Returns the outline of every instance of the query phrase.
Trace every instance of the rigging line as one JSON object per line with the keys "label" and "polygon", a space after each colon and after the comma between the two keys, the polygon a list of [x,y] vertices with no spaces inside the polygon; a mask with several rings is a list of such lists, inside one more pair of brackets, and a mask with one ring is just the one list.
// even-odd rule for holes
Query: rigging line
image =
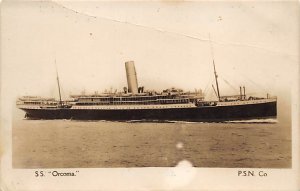
{"label": "rigging line", "polygon": [[212,83],[212,82],[215,80],[211,77],[209,81],[209,84],[208,82],[205,88],[203,94],[204,92],[204,94],[208,92]]}
{"label": "rigging line", "polygon": [[206,94],[208,95],[204,98],[210,98],[208,99],[212,98],[215,99],[215,97],[217,97],[212,89],[213,88],[208,89],[211,90]]}
{"label": "rigging line", "polygon": [[204,87],[203,93],[206,93],[207,89],[209,84],[206,84],[205,89]]}
{"label": "rigging line", "polygon": [[214,53],[212,43],[210,36],[210,32],[209,34],[209,38],[210,46],[211,50],[212,60],[214,60]]}
{"label": "rigging line", "polygon": [[246,81],[248,81],[253,85],[256,87],[257,87],[263,91],[265,92],[269,92],[261,85],[256,83],[248,77],[245,75],[242,76],[248,80]]}
{"label": "rigging line", "polygon": [[259,88],[261,90],[266,93],[268,92],[266,88],[261,85],[255,82],[244,73],[242,72],[237,72],[238,75],[244,78],[246,82],[250,82],[249,86],[250,85],[252,85],[251,87]]}
{"label": "rigging line", "polygon": [[[228,79],[230,79],[230,84],[234,87],[238,87],[242,85],[240,84],[244,82],[241,82],[241,79],[238,80],[238,82],[236,78],[232,78],[233,74],[235,77],[237,74],[241,75],[239,73],[233,72],[235,73],[231,73],[231,75],[226,74],[228,73],[223,73],[221,77],[220,75],[221,78],[225,80],[225,78]],[[237,91],[239,91],[238,89]]]}
{"label": "rigging line", "polygon": [[225,79],[221,76],[220,76],[224,82],[234,90],[237,92],[240,91],[238,90]]}

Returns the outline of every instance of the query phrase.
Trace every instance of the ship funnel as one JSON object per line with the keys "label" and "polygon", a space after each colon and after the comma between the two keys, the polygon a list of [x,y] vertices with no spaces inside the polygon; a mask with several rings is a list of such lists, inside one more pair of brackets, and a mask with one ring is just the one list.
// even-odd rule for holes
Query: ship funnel
{"label": "ship funnel", "polygon": [[134,61],[127,61],[126,63],[125,61],[126,74],[127,76],[128,90],[129,93],[137,94],[138,92],[138,87],[137,76],[134,64]]}

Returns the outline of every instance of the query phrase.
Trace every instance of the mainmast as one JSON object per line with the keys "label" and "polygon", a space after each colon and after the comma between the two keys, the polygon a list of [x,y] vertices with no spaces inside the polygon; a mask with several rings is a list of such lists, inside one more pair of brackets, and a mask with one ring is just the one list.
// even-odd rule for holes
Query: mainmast
{"label": "mainmast", "polygon": [[217,91],[217,96],[220,102],[220,95],[218,81],[218,76],[216,70],[214,59],[213,49],[210,37],[210,36],[209,34],[209,39],[211,47],[212,58],[213,60],[214,73],[216,85]]}
{"label": "mainmast", "polygon": [[59,80],[59,77],[56,63],[56,59],[55,59],[56,73],[57,77],[57,81],[59,93],[59,105],[62,105],[61,92]]}

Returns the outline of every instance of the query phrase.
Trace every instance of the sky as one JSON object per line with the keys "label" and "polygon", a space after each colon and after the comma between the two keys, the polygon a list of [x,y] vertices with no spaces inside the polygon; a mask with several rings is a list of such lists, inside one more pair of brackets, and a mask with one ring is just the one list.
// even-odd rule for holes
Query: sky
{"label": "sky", "polygon": [[58,98],[58,93],[56,81],[56,65],[59,74],[63,98],[67,98],[71,94],[80,94],[84,89],[86,93],[101,92],[112,89],[122,90],[126,84],[125,61],[134,60],[139,84],[148,89],[160,90],[172,87],[176,87],[186,90],[202,89],[209,96],[214,96],[211,86],[214,82],[212,59],[214,59],[218,73],[221,95],[238,94],[240,86],[246,86],[246,93],[250,95],[276,95],[289,92],[298,74],[299,52],[299,33],[298,8],[297,4],[290,2],[189,2],[179,1],[173,2],[167,1],[145,2],[76,2],[72,1],[10,2],[6,1],[2,5],[1,21],[2,27],[1,42],[1,84],[5,94],[13,98],[24,95],[35,95]]}

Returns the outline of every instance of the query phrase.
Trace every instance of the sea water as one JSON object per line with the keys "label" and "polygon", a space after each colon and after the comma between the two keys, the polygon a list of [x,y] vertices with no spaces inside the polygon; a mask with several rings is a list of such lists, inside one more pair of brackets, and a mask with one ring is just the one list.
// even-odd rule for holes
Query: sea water
{"label": "sea water", "polygon": [[92,168],[141,167],[173,167],[185,160],[195,167],[258,168],[291,168],[291,130],[290,123],[282,123],[272,119],[268,120],[232,121],[221,123],[209,123],[174,121],[129,121],[125,122],[109,121],[87,121],[65,120],[28,120],[21,117],[14,119],[12,132],[13,168]]}

